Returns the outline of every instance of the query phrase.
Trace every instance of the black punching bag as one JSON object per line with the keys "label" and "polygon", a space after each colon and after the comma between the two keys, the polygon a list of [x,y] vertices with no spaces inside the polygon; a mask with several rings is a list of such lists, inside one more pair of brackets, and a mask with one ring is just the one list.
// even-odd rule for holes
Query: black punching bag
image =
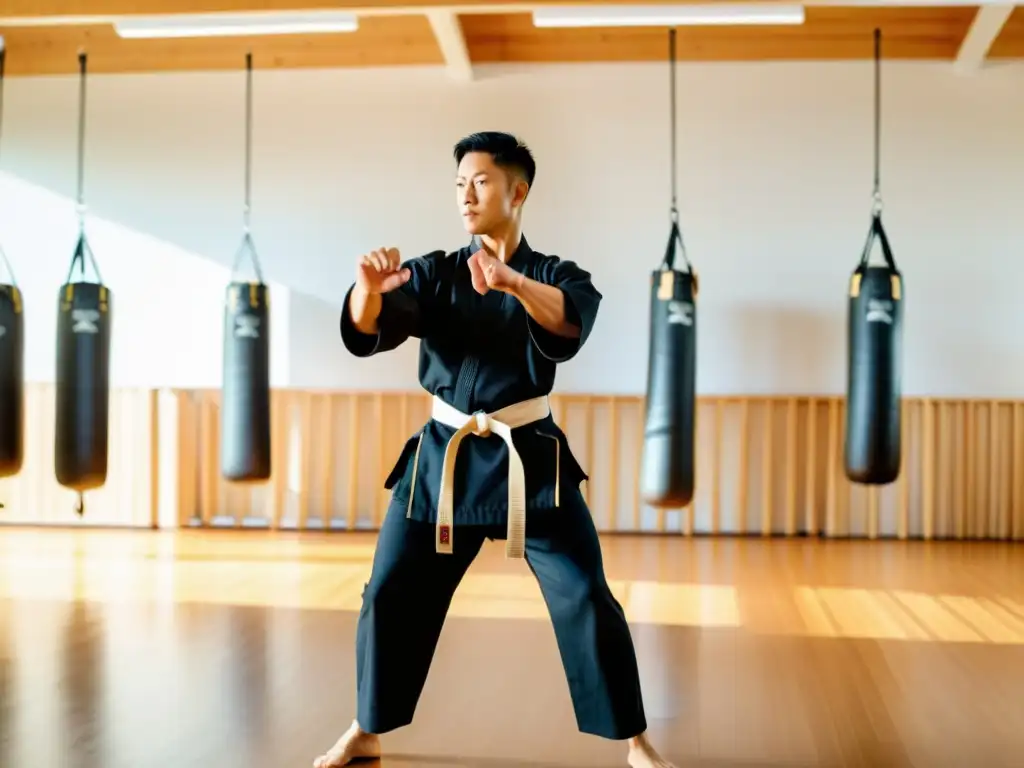
{"label": "black punching bag", "polygon": [[223,376],[221,403],[221,467],[223,477],[229,481],[244,482],[266,481],[271,476],[270,367],[269,288],[262,281],[254,283],[232,282],[228,287],[224,323]]}
{"label": "black punching bag", "polygon": [[[848,372],[844,459],[846,475],[852,482],[871,485],[889,484],[899,477],[901,460],[902,338],[902,322],[904,289],[902,276],[896,266],[880,215],[876,211],[861,260],[851,277],[848,310]],[[868,261],[876,236],[880,243],[886,265],[868,267]]]}
{"label": "black punching bag", "polygon": [[[12,270],[2,249],[0,249],[0,267],[5,267],[10,277],[10,283],[0,283],[0,478],[9,477],[19,473],[23,464],[24,444],[24,319],[23,298],[16,284]],[[6,52],[0,40],[0,111],[2,107],[3,82]]]}
{"label": "black punching bag", "polygon": [[0,283],[0,479],[18,474],[22,468],[24,449],[24,311],[22,295],[12,279],[12,283]]}
{"label": "black punching bag", "polygon": [[[269,290],[263,279],[250,228],[253,104],[253,60],[250,52],[246,57],[246,109],[244,235],[232,269],[232,281],[227,288],[223,335],[223,377],[221,395],[221,411],[220,456],[222,477],[232,482],[263,482],[271,477],[270,345]],[[245,282],[237,279],[240,262],[246,252],[251,256],[256,276],[255,282]]]}
{"label": "black punching bag", "polygon": [[695,485],[696,327],[695,299],[697,292],[697,278],[688,262],[684,272],[673,268],[677,241],[682,255],[686,259],[678,223],[674,218],[666,255],[660,269],[652,272],[648,373],[641,475],[641,497],[646,503],[658,508],[683,508],[692,500]]}
{"label": "black punching bag", "polygon": [[[80,235],[66,284],[61,286],[58,301],[56,378],[55,475],[60,485],[82,493],[103,486],[107,478],[110,356],[111,343],[112,295],[97,273],[97,282],[84,282],[86,254],[89,250],[84,233]],[[80,265],[83,280],[71,282],[76,263]]]}

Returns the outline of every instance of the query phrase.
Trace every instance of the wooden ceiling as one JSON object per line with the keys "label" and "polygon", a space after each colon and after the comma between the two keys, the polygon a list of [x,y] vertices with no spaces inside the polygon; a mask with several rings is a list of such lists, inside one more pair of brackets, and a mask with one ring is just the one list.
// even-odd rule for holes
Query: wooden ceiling
{"label": "wooden ceiling", "polygon": [[[663,61],[667,54],[664,28],[538,29],[532,25],[531,8],[563,3],[558,0],[538,0],[516,4],[494,0],[357,0],[347,7],[359,16],[359,30],[353,33],[255,37],[133,40],[119,39],[111,23],[116,17],[149,14],[285,10],[340,9],[342,0],[109,0],[0,0],[0,31],[7,45],[7,74],[14,75],[66,74],[77,71],[77,51],[88,50],[90,72],[106,73],[238,69],[246,51],[252,50],[256,68],[280,68],[448,65],[454,76],[471,77],[473,63]],[[872,31],[877,26],[883,31],[883,51],[886,58],[943,60],[977,67],[986,59],[1024,59],[1024,5],[1014,9],[986,6],[853,5],[820,0],[806,8],[806,22],[799,26],[761,26],[679,27],[678,56],[683,61],[755,61],[863,59],[873,55]],[[638,0],[617,0],[620,5]]]}

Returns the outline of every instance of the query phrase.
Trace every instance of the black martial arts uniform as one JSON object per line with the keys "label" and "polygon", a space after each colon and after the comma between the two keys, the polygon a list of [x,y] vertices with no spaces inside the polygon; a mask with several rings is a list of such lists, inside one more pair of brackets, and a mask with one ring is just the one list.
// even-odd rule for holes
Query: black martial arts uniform
{"label": "black martial arts uniform", "polygon": [[[454,512],[449,554],[440,553],[450,534],[439,535],[438,502],[446,447],[456,430],[432,418],[406,444],[384,486],[393,494],[379,537],[369,582],[364,591],[357,633],[357,720],[364,731],[380,734],[411,723],[454,591],[487,538],[506,539],[510,454],[502,437],[470,435],[462,441],[454,468]],[[581,328],[580,339],[557,338],[534,321],[515,297],[493,290],[482,296],[473,289],[467,260],[479,246],[473,243],[452,254],[437,252],[405,262],[412,276],[403,287],[383,295],[376,336],[361,334],[350,320],[348,292],[341,315],[341,336],[348,351],[361,358],[394,349],[411,337],[420,338],[419,383],[438,400],[464,414],[489,413],[551,393],[557,364],[573,358],[593,328],[601,298],[588,273],[572,262],[534,252],[524,239],[507,265],[534,280],[563,290],[567,320]],[[571,452],[564,434],[549,413],[543,418],[510,431],[526,476],[526,560],[538,581],[550,612],[580,731],[612,739],[626,739],[646,731],[637,664],[628,624],[606,581],[597,533],[578,485],[587,477]]]}

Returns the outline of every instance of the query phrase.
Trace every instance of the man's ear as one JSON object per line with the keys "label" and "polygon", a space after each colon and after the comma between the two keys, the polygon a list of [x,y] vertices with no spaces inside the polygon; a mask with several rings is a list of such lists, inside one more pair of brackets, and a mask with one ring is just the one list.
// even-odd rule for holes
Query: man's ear
{"label": "man's ear", "polygon": [[517,180],[515,184],[514,195],[513,199],[515,204],[520,206],[524,204],[529,194],[529,186],[525,180]]}

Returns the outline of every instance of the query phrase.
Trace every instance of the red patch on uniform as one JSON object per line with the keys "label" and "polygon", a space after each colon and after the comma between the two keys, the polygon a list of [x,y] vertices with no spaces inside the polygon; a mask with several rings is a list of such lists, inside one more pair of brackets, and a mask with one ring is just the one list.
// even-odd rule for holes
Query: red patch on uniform
{"label": "red patch on uniform", "polygon": [[442,525],[440,528],[440,542],[443,544],[448,544],[450,540],[450,529],[448,525]]}

